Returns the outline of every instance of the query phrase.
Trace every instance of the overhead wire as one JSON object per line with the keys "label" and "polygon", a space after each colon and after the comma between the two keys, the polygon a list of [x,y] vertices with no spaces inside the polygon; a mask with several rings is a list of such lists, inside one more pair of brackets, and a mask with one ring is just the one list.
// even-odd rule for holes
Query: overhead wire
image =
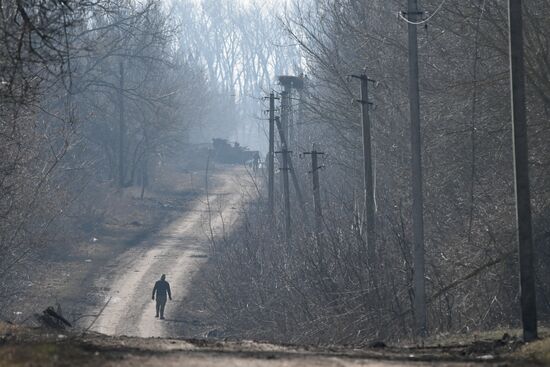
{"label": "overhead wire", "polygon": [[398,15],[401,19],[408,23],[408,24],[419,25],[426,23],[438,13],[442,8],[446,2],[446,0],[442,0],[442,1],[433,13],[427,18],[421,21],[415,22],[411,21],[405,17],[404,17],[402,12],[399,12]]}

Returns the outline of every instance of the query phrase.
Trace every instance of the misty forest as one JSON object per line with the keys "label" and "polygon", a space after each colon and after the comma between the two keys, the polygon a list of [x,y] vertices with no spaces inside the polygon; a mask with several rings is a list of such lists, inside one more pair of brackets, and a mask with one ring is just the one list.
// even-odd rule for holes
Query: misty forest
{"label": "misty forest", "polygon": [[[537,339],[537,327],[548,325],[550,317],[550,1],[485,0],[290,0],[286,1],[234,0],[1,0],[0,5],[0,322],[31,327],[59,327],[59,317],[75,328],[116,336],[201,338],[221,340],[253,340],[317,346],[415,343],[437,337],[517,329],[524,342]],[[164,324],[153,316],[161,294],[155,283],[164,273],[171,287]]]}

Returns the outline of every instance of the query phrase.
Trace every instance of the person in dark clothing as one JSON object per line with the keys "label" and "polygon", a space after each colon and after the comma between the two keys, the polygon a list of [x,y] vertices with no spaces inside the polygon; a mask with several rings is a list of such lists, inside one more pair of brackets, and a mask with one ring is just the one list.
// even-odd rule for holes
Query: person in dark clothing
{"label": "person in dark clothing", "polygon": [[253,171],[255,174],[258,170],[260,161],[260,157],[258,152],[257,151],[254,155],[253,160]]}
{"label": "person in dark clothing", "polygon": [[164,319],[164,311],[167,300],[167,295],[170,300],[172,300],[170,287],[169,283],[165,280],[167,275],[163,274],[160,280],[156,282],[153,291],[152,295],[152,299],[155,300],[155,292],[156,294],[156,318],[160,315],[160,319]]}

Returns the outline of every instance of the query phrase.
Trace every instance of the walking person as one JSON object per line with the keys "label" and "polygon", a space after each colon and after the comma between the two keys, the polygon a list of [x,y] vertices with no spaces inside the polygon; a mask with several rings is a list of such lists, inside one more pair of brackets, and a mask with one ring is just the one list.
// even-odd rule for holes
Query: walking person
{"label": "walking person", "polygon": [[164,320],[164,311],[167,300],[167,295],[170,300],[172,300],[170,287],[169,283],[165,280],[167,275],[163,274],[159,280],[155,284],[152,295],[152,299],[155,300],[155,294],[156,296],[156,317],[160,317],[160,319]]}
{"label": "walking person", "polygon": [[253,160],[253,172],[256,174],[259,168],[260,161],[260,157],[258,152],[257,151],[254,155]]}

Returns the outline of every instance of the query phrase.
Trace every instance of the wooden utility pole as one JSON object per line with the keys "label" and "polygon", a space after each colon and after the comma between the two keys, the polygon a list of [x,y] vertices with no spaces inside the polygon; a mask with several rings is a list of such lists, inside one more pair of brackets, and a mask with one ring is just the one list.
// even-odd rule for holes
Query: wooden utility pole
{"label": "wooden utility pole", "polygon": [[522,0],[509,0],[510,65],[511,93],[513,132],[514,165],[515,177],[516,211],[517,219],[520,274],[521,307],[524,342],[532,341],[538,337],[537,326],[536,292],[535,283],[534,258],[531,217],[528,159],[528,148],[525,101],[524,58],[523,39]]}
{"label": "wooden utility pole", "polygon": [[419,96],[419,78],[417,32],[417,28],[416,23],[422,13],[418,10],[417,0],[408,0],[408,9],[406,15],[408,22],[409,74],[409,89],[411,132],[412,168],[412,204],[414,263],[414,274],[413,278],[414,290],[414,312],[416,324],[416,335],[425,336],[427,332],[425,292],[424,226],[423,219],[423,203],[421,147],[420,103]]}
{"label": "wooden utility pole", "polygon": [[119,99],[118,103],[119,113],[119,132],[118,141],[119,145],[118,164],[118,184],[120,188],[124,187],[125,183],[125,145],[124,147],[126,131],[124,100],[124,68],[123,61],[119,61]]}
{"label": "wooden utility pole", "polygon": [[311,155],[311,163],[312,183],[313,195],[314,199],[315,219],[315,227],[317,238],[318,239],[322,231],[323,226],[322,223],[322,213],[320,191],[319,171],[322,167],[318,163],[318,155],[322,155],[325,153],[317,151],[316,144],[313,144],[312,151],[302,153],[305,155]]}
{"label": "wooden utility pole", "polygon": [[288,173],[290,169],[288,162],[289,162],[289,155],[291,152],[287,150],[286,146],[283,142],[281,151],[275,152],[282,154],[282,166],[280,169],[282,174],[283,182],[284,207],[285,217],[285,239],[288,251],[292,250],[291,243],[291,227],[290,198],[289,177]]}
{"label": "wooden utility pole", "polygon": [[275,118],[275,96],[273,92],[269,95],[269,140],[268,163],[268,204],[269,212],[272,216],[274,212],[274,140]]}
{"label": "wooden utility pole", "polygon": [[368,94],[368,84],[371,80],[364,73],[361,76],[352,76],[361,80],[361,85],[360,96],[362,123],[363,162],[364,184],[364,197],[366,220],[366,230],[367,254],[369,263],[374,265],[376,250],[375,212],[374,174],[373,176],[373,163],[371,131],[371,125],[369,111],[370,104]]}

